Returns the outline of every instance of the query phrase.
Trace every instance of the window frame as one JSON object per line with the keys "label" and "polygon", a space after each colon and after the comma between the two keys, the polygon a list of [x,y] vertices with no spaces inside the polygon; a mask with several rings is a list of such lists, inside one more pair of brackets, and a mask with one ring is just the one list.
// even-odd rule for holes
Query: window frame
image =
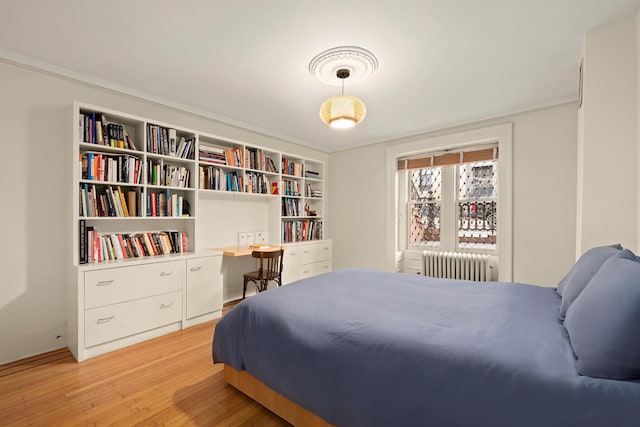
{"label": "window frame", "polygon": [[[513,123],[503,124],[437,136],[416,139],[388,146],[386,150],[386,170],[387,174],[386,209],[386,245],[385,270],[390,271],[398,271],[402,251],[406,250],[406,229],[398,225],[406,222],[406,210],[399,195],[399,189],[404,188],[401,175],[397,173],[399,159],[427,152],[445,151],[459,148],[497,143],[500,152],[498,172],[499,192],[498,197],[499,213],[497,217],[498,233],[496,245],[500,264],[498,280],[511,282],[513,274]],[[405,244],[400,244],[403,239]]]}

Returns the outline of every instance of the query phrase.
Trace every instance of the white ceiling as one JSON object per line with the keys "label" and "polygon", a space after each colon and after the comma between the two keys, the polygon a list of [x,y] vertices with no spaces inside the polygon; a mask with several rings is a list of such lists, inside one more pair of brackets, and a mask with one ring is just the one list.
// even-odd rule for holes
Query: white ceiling
{"label": "white ceiling", "polygon": [[[370,1],[239,0],[109,0],[0,0],[0,56],[11,60],[34,64],[174,105],[250,129],[329,152],[384,141],[421,132],[577,99],[578,67],[584,33],[598,26],[632,15],[640,9],[640,0],[421,0]],[[368,79],[346,87],[345,93],[359,96],[367,106],[367,118],[353,130],[334,130],[321,123],[317,113],[323,100],[339,93],[339,88],[322,84],[307,72],[310,59],[328,48],[352,44],[372,51],[379,60],[379,69]]]}

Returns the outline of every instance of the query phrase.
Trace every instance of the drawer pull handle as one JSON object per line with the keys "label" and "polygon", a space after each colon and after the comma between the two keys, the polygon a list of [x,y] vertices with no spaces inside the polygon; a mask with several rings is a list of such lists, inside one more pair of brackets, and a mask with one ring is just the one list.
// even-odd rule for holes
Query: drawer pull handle
{"label": "drawer pull handle", "polygon": [[310,253],[310,250],[306,250],[302,252],[304,253],[307,254],[305,253]]}
{"label": "drawer pull handle", "polygon": [[327,250],[330,248],[327,247],[323,247],[323,250]]}
{"label": "drawer pull handle", "polygon": [[105,286],[109,285],[113,283],[113,280],[108,280],[104,281],[99,281],[97,284],[97,286]]}
{"label": "drawer pull handle", "polygon": [[311,271],[309,270],[305,270],[304,269],[303,274],[307,274]]}
{"label": "drawer pull handle", "polygon": [[114,319],[114,315],[111,315],[111,316],[104,318],[100,318],[97,320],[97,324],[101,324],[109,322]]}
{"label": "drawer pull handle", "polygon": [[199,271],[202,267],[200,266],[196,267],[192,267],[191,270],[193,272]]}
{"label": "drawer pull handle", "polygon": [[324,266],[323,269],[326,269],[324,270],[328,269],[328,266]]}
{"label": "drawer pull handle", "polygon": [[172,274],[174,272],[171,270],[167,271],[162,271],[160,274],[160,276],[168,276]]}
{"label": "drawer pull handle", "polygon": [[165,309],[169,308],[173,305],[173,301],[168,304],[166,304],[162,303],[160,306],[161,309]]}

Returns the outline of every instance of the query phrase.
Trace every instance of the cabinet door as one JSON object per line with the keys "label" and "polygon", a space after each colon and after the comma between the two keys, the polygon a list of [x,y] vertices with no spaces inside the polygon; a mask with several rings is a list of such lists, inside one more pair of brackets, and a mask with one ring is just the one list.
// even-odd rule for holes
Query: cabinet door
{"label": "cabinet door", "polygon": [[282,281],[284,285],[294,282],[298,279],[298,258],[299,248],[295,247],[287,247],[284,252],[283,262]]}
{"label": "cabinet door", "polygon": [[209,257],[187,259],[186,305],[186,316],[188,319],[216,311],[222,310],[223,300],[223,293],[221,268],[222,256],[213,256]]}

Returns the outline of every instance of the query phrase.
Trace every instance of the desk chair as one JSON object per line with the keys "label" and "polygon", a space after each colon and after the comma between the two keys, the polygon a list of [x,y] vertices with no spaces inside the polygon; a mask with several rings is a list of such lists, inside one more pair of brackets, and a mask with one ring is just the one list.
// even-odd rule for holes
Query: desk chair
{"label": "desk chair", "polygon": [[262,251],[256,250],[252,252],[252,257],[260,260],[259,265],[259,270],[250,272],[244,274],[243,293],[243,299],[245,299],[247,286],[250,281],[255,284],[258,292],[266,291],[270,281],[275,281],[280,287],[282,284],[281,276],[282,274],[284,249],[280,248],[279,250],[273,251]]}

